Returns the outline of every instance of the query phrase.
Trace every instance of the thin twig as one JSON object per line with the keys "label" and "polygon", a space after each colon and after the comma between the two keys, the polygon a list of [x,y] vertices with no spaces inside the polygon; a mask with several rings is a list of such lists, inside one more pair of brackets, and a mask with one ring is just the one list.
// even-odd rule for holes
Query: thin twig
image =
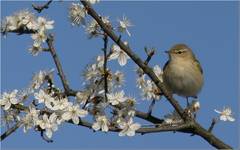
{"label": "thin twig", "polygon": [[145,64],[147,65],[148,64],[155,53],[155,49],[148,50],[146,46],[144,49],[147,55],[147,58],[144,63]]}
{"label": "thin twig", "polygon": [[212,122],[208,130],[208,132],[212,132],[212,131],[214,127],[217,122],[217,120],[218,119],[214,118],[213,117]]}
{"label": "thin twig", "polygon": [[154,105],[155,105],[156,100],[154,98],[149,106],[148,113],[148,115],[151,115],[153,110]]}
{"label": "thin twig", "polygon": [[33,9],[37,11],[39,13],[41,13],[44,9],[48,9],[49,7],[49,6],[53,0],[49,0],[48,2],[42,5],[38,5],[32,4]]}
{"label": "thin twig", "polygon": [[108,86],[108,78],[107,80],[108,76],[107,65],[107,58],[108,60],[107,55],[108,40],[108,36],[105,34],[103,38],[104,44],[104,48],[102,49],[104,53],[104,67],[103,65],[104,71],[104,83],[105,97],[105,101],[107,101]]}
{"label": "thin twig", "polygon": [[22,122],[20,121],[18,122],[12,127],[6,131],[6,132],[1,135],[1,137],[0,141],[4,141],[3,140],[14,132],[21,126]]}
{"label": "thin twig", "polygon": [[53,59],[54,59],[54,61],[58,71],[58,73],[61,79],[65,92],[65,93],[69,94],[70,92],[71,94],[75,93],[74,91],[70,89],[69,84],[64,74],[61,64],[55,49],[53,44],[54,38],[52,34],[50,34],[47,39],[47,43],[51,54]]}

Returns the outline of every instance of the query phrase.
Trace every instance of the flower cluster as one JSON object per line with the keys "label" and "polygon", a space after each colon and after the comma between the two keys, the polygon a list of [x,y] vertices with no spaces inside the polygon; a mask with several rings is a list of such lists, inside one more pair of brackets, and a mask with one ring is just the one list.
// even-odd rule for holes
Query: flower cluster
{"label": "flower cluster", "polygon": [[54,69],[50,69],[52,70],[41,70],[37,73],[35,73],[32,79],[32,82],[30,86],[31,89],[36,90],[40,88],[49,77],[51,79],[53,75]]}
{"label": "flower cluster", "polygon": [[11,16],[7,16],[3,22],[2,20],[1,27],[1,31],[4,35],[5,34],[8,32],[14,32],[18,30],[27,31],[33,31],[38,29],[39,27],[39,25],[34,14],[27,10],[22,10],[18,12]]}
{"label": "flower cluster", "polygon": [[21,11],[20,11],[11,16],[7,16],[3,22],[1,24],[1,33],[5,34],[8,32],[27,33],[32,33],[32,36],[31,36],[34,41],[30,49],[29,47],[29,52],[34,56],[38,55],[39,52],[43,50],[42,45],[42,43],[46,42],[47,38],[47,30],[53,29],[53,27],[54,21],[47,21],[46,18],[42,17],[36,17],[34,14],[27,10],[23,10]]}
{"label": "flower cluster", "polygon": [[[149,100],[156,99],[154,100],[160,99],[160,91],[159,89],[152,80],[146,79],[146,76],[141,69],[138,69],[137,72],[138,76],[137,81],[137,87],[142,91],[142,95],[145,99]],[[161,83],[163,81],[162,79],[162,75],[163,73],[161,68],[157,65],[155,65],[153,69],[154,72],[159,79]]]}

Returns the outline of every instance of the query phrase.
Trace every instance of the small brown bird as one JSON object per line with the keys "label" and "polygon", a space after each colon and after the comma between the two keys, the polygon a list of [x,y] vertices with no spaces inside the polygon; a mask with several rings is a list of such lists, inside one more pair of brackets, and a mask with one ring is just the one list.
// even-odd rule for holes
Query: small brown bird
{"label": "small brown bird", "polygon": [[197,95],[200,91],[203,85],[204,80],[203,73],[201,66],[199,62],[192,51],[187,45],[183,44],[175,44],[170,50],[165,52],[169,54],[169,59],[165,65],[163,69],[163,82],[172,93],[177,95],[182,96],[187,98],[187,102],[189,105],[188,101],[188,97],[197,97]]}

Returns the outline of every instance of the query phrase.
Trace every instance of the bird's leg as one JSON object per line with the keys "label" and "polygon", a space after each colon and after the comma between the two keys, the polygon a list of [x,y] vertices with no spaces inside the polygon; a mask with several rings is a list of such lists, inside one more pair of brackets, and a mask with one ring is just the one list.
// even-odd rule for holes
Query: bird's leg
{"label": "bird's leg", "polygon": [[188,97],[186,97],[187,103],[187,107],[191,106],[190,105]]}

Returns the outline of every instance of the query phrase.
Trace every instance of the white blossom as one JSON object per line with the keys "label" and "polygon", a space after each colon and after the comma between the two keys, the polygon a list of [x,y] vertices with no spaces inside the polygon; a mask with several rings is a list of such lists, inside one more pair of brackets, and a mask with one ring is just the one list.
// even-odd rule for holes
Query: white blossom
{"label": "white blossom", "polygon": [[29,29],[35,28],[36,27],[35,18],[34,14],[27,10],[21,10],[23,11],[18,11],[20,12],[16,13],[17,23],[17,28],[19,28],[23,26],[25,26],[29,27]]}
{"label": "white blossom", "polygon": [[141,89],[145,87],[145,81],[146,83],[145,77],[145,73],[144,75],[138,76],[136,83],[137,81],[137,86],[140,90]]}
{"label": "white blossom", "polygon": [[125,123],[125,122],[120,123],[119,126],[122,130],[119,132],[119,136],[127,136],[125,135],[129,136],[133,136],[135,135],[135,131],[139,129],[141,126],[139,123],[134,123],[132,118],[130,118],[128,122]]}
{"label": "white blossom", "polygon": [[77,101],[81,104],[85,104],[86,102],[89,97],[90,93],[87,89],[86,91],[81,92],[77,92],[76,97]]}
{"label": "white blossom", "polygon": [[46,132],[45,133],[48,138],[51,138],[53,133],[54,132],[58,130],[57,117],[58,116],[54,113],[53,113],[48,117],[47,113],[46,115],[45,113],[42,117],[42,120],[39,120],[38,123],[41,128],[46,130]]}
{"label": "white blossom", "polygon": [[34,93],[34,97],[38,100],[38,103],[44,103],[46,107],[52,110],[56,110],[56,106],[54,109],[54,105],[56,102],[57,101],[43,90],[41,89],[38,93]]}
{"label": "white blossom", "polygon": [[114,93],[109,93],[111,94],[107,93],[108,100],[110,104],[111,103],[113,105],[119,105],[117,104],[122,103],[128,99],[123,95],[125,94],[123,90],[122,91]]}
{"label": "white blossom", "polygon": [[31,84],[31,88],[35,89],[33,90],[39,89],[44,82],[46,77],[46,76],[50,76],[48,77],[52,76],[52,74],[54,70],[55,69],[50,69],[52,70],[41,70],[33,76],[32,82]]}
{"label": "white blossom", "polygon": [[[129,56],[117,45],[113,45],[111,48],[112,52],[113,52],[110,56],[110,60],[118,59],[118,64],[119,62],[120,66],[123,66],[127,64],[127,59],[129,59]],[[123,43],[126,45],[127,45],[127,42]]]}
{"label": "white blossom", "polygon": [[17,29],[17,18],[14,16],[7,16],[3,22],[1,24],[1,30],[2,32],[6,32],[13,31]]}
{"label": "white blossom", "polygon": [[49,21],[48,22],[45,18],[41,17],[38,17],[37,20],[38,27],[39,33],[44,32],[47,30],[53,29],[54,27],[53,28],[54,21],[53,20]]}
{"label": "white blossom", "polygon": [[214,111],[220,114],[220,115],[219,119],[223,121],[231,121],[231,122],[235,121],[235,118],[233,118],[232,113],[232,111],[230,107],[224,107],[222,111],[219,111],[215,109]]}
{"label": "white blossom", "polygon": [[100,27],[98,23],[97,23],[95,19],[93,19],[87,26],[85,30],[90,36],[90,38],[95,37],[97,37],[99,34],[98,33],[100,29]]}
{"label": "white blossom", "polygon": [[30,54],[31,53],[33,56],[37,56],[42,50],[42,49],[41,45],[33,46],[35,45],[31,46],[28,50]]}
{"label": "white blossom", "polygon": [[79,105],[72,105],[74,106],[69,106],[66,111],[66,112],[63,113],[62,117],[64,120],[68,120],[72,119],[73,123],[75,124],[79,124],[79,117],[85,117],[88,113],[87,111],[79,108]]}
{"label": "white blossom", "polygon": [[96,131],[97,131],[101,129],[103,132],[106,132],[110,129],[108,127],[110,123],[109,122],[106,116],[102,115],[96,117],[96,122],[93,123],[92,128]]}
{"label": "white blossom", "polygon": [[100,73],[96,64],[91,64],[93,65],[88,66],[84,74],[84,76],[86,79],[87,80],[96,79],[96,78]]}
{"label": "white blossom", "polygon": [[40,110],[37,110],[34,105],[30,105],[29,108],[28,112],[27,113],[22,119],[23,125],[23,129],[24,133],[28,132],[26,131],[30,129],[37,124],[39,120],[38,119],[39,114]]}
{"label": "white blossom", "polygon": [[42,43],[46,42],[47,38],[46,34],[44,33],[46,32],[38,32],[34,34],[31,35],[33,36],[31,36],[34,41],[33,46],[36,47],[40,47]]}
{"label": "white blossom", "polygon": [[8,110],[11,106],[13,103],[13,105],[19,103],[19,100],[17,98],[18,90],[14,89],[16,90],[11,91],[13,92],[8,93],[4,92],[1,96],[0,101],[1,107],[2,105],[4,110]]}
{"label": "white blossom", "polygon": [[69,102],[67,98],[59,98],[61,99],[56,100],[58,99],[54,99],[54,101],[52,101],[52,106],[53,104],[52,110],[63,110],[68,107],[71,103]]}
{"label": "white blossom", "polygon": [[147,80],[145,84],[146,85],[142,87],[142,91],[143,97],[144,97],[149,100],[154,99],[158,99],[161,97],[156,93],[158,89],[155,84],[155,83],[150,80]]}
{"label": "white blossom", "polygon": [[113,75],[113,77],[115,81],[116,85],[120,86],[121,85],[123,84],[124,80],[124,74],[122,72],[118,71],[116,71]]}
{"label": "white blossom", "polygon": [[163,82],[163,76],[162,78],[163,73],[162,69],[157,65],[155,65],[153,69],[154,72],[160,81],[161,82]]}
{"label": "white blossom", "polygon": [[122,20],[118,19],[119,24],[118,29],[119,32],[126,32],[130,37],[131,35],[129,31],[128,32],[128,27],[129,27],[133,26],[129,19],[125,16],[123,16]]}
{"label": "white blossom", "polygon": [[78,25],[78,26],[82,24],[84,25],[85,23],[86,10],[83,5],[82,5],[78,3],[72,3],[72,4],[69,10],[69,17],[72,24],[73,25]]}

